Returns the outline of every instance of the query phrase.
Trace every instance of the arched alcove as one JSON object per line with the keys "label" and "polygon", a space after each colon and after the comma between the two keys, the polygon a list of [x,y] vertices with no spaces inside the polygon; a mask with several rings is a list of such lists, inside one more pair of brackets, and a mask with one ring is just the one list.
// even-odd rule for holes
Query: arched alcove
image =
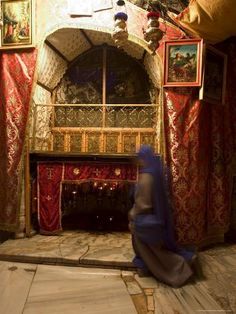
{"label": "arched alcove", "polygon": [[[120,50],[115,46],[110,33],[102,30],[88,29],[74,26],[55,29],[47,34],[39,51],[37,71],[37,82],[34,94],[30,122],[30,146],[32,165],[31,169],[33,197],[32,211],[38,207],[38,222],[42,233],[54,232],[66,228],[101,228],[100,224],[106,222],[102,228],[110,230],[127,230],[127,212],[130,208],[130,193],[136,181],[137,167],[131,161],[142,143],[151,144],[156,152],[160,152],[161,99],[160,95],[162,66],[158,55],[153,56],[147,51],[143,40],[130,36],[126,44]],[[53,188],[56,206],[50,205],[51,197],[47,190]],[[122,203],[116,203],[117,198]]]}
{"label": "arched alcove", "polygon": [[[153,146],[155,150],[159,152],[159,140],[160,104],[159,90],[161,83],[161,68],[159,56],[152,56],[146,51],[144,46],[139,44],[135,41],[129,40],[125,46],[120,49],[116,48],[110,34],[105,32],[88,29],[72,28],[62,28],[55,31],[47,36],[40,50],[38,62],[38,79],[33,99],[34,103],[32,109],[30,135],[31,151],[36,151],[108,153],[135,153],[142,143],[147,143]],[[93,77],[93,82],[88,81],[78,84],[66,83],[68,76],[72,77],[75,71],[92,76],[95,71],[99,78]],[[74,90],[71,96],[61,100],[59,94],[67,84],[67,92]],[[100,70],[96,69],[95,59],[100,58]],[[94,84],[101,87],[100,96],[95,95],[99,92],[94,88]],[[83,95],[90,95],[90,100],[83,101]],[[140,91],[146,87],[145,95]],[[80,99],[76,99],[76,95],[80,95]]]}

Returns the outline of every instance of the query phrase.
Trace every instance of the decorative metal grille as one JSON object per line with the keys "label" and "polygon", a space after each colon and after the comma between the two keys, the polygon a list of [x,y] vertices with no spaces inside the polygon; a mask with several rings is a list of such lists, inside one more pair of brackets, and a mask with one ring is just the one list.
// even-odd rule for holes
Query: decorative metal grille
{"label": "decorative metal grille", "polygon": [[145,144],[149,145],[153,147],[154,145],[155,138],[154,135],[146,134],[141,134],[141,144]]}
{"label": "decorative metal grille", "polygon": [[100,106],[93,106],[85,105],[81,107],[64,106],[62,107],[56,107],[55,109],[54,126],[57,127],[102,127],[102,118],[103,108]]}
{"label": "decorative metal grille", "polygon": [[[32,151],[45,151],[107,153],[136,153],[141,143],[148,143],[156,149],[157,142],[156,137],[156,131],[158,107],[151,104],[156,102],[156,90],[150,81],[140,62],[136,61],[116,48],[102,45],[104,46],[96,47],[79,56],[77,60],[71,64],[60,82],[53,92],[51,99],[41,97],[33,107],[31,118],[30,143]],[[56,104],[50,104],[53,98]]]}
{"label": "decorative metal grille", "polygon": [[137,139],[135,138],[138,136],[134,135],[124,135],[123,144],[124,142],[124,153],[135,153],[136,151],[136,143]]}
{"label": "decorative metal grille", "polygon": [[71,134],[70,137],[70,151],[73,152],[82,152],[82,134]]}
{"label": "decorative metal grille", "polygon": [[114,153],[132,153],[136,152],[140,145],[144,143],[152,145],[155,150],[156,144],[156,136],[155,125],[158,107],[151,105],[142,105],[138,104],[134,105],[114,104],[105,106],[92,104],[90,105],[85,104],[69,105],[35,105],[31,114],[30,146],[32,151],[89,152],[97,153],[101,152]]}
{"label": "decorative metal grille", "polygon": [[136,107],[135,105],[131,107],[132,106],[124,107],[126,106],[121,107],[116,105],[117,106],[107,106],[106,111],[106,126],[109,127],[115,127],[144,128],[153,128],[155,125],[156,117],[155,113],[155,109],[151,104],[149,108],[148,106]]}
{"label": "decorative metal grille", "polygon": [[88,146],[87,151],[90,152],[95,153],[100,151],[100,134],[98,133],[93,133],[88,135]]}
{"label": "decorative metal grille", "polygon": [[106,137],[106,146],[105,151],[108,153],[117,153],[118,151],[118,135],[114,134],[107,134]]}
{"label": "decorative metal grille", "polygon": [[56,133],[55,135],[54,133],[53,142],[53,150],[56,151],[64,151],[64,135],[62,134]]}

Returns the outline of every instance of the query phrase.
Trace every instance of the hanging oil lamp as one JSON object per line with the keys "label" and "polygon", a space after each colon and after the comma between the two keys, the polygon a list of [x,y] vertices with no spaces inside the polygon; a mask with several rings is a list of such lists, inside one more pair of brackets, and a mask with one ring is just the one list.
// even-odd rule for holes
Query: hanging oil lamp
{"label": "hanging oil lamp", "polygon": [[128,16],[126,12],[125,3],[126,2],[122,0],[118,0],[116,3],[119,8],[118,12],[114,15],[114,21],[115,19],[113,34],[112,32],[112,37],[115,42],[115,43],[118,48],[123,46],[125,42],[126,42],[128,38],[127,23]]}
{"label": "hanging oil lamp", "polygon": [[159,42],[162,38],[163,36],[163,32],[160,30],[159,25],[159,20],[160,14],[157,12],[149,12],[147,15],[148,20],[147,25],[147,29],[143,32],[144,34],[144,38],[148,43],[148,47],[152,52],[154,55],[156,50],[159,46]]}

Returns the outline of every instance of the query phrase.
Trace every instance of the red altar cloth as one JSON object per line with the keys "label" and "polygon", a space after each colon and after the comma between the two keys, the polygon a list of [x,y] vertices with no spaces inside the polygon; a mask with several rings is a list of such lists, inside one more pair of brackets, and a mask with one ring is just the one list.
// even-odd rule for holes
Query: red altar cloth
{"label": "red altar cloth", "polygon": [[61,202],[62,182],[77,182],[79,183],[90,180],[97,181],[107,180],[116,182],[125,181],[135,182],[137,177],[137,166],[127,163],[109,163],[92,162],[60,163],[40,162],[37,166],[37,183],[38,215],[39,224],[41,233],[46,234],[51,234],[56,233],[62,230],[61,221]]}

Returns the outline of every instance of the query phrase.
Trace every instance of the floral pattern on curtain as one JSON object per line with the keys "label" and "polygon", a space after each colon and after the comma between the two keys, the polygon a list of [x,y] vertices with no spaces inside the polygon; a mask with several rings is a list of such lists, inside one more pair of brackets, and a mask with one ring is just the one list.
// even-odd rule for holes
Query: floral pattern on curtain
{"label": "floral pattern on curtain", "polygon": [[0,187],[0,230],[16,231],[18,224],[18,217],[20,202],[21,180],[22,175],[21,166],[26,127],[27,124],[35,66],[37,53],[35,49],[21,52],[1,52],[0,55]]}
{"label": "floral pattern on curtain", "polygon": [[236,78],[235,63],[236,43],[234,37],[218,46],[224,51],[228,51],[227,95],[225,105],[216,105],[198,101],[198,88],[165,88],[164,93],[164,121],[166,157],[167,163],[170,168],[171,178],[172,199],[175,221],[176,232],[178,241],[183,244],[193,244],[201,246],[222,241],[224,235],[228,230],[230,222],[231,198],[231,165],[233,154],[236,148],[236,97],[234,92],[234,83]]}

